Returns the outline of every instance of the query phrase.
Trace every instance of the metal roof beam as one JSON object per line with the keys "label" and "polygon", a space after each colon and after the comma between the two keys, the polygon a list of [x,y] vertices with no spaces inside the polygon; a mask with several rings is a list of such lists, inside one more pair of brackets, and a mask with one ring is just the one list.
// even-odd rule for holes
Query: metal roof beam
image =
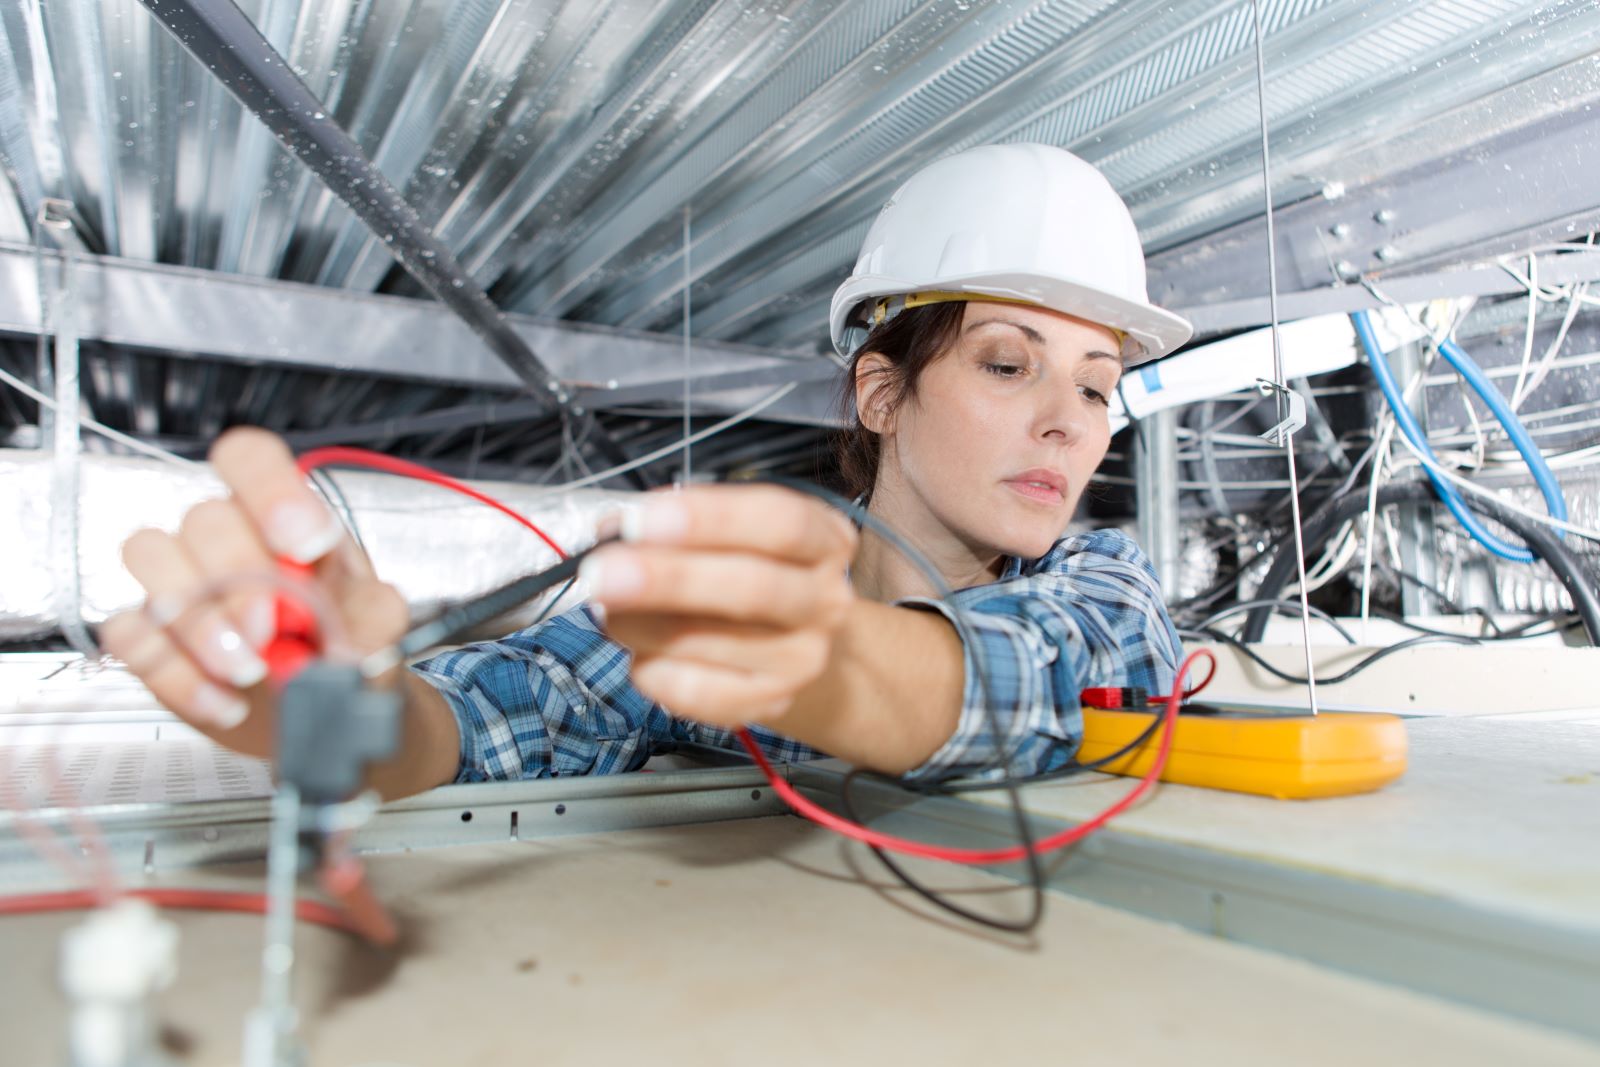
{"label": "metal roof beam", "polygon": [[[458,387],[519,391],[520,379],[476,342],[465,323],[434,302],[141,263],[109,257],[80,256],[77,261],[83,339],[171,354],[451,384]],[[682,337],[506,315],[507,326],[545,354],[552,371],[581,403],[598,408],[676,398],[683,392],[684,355]],[[725,410],[713,392],[833,378],[838,369],[828,360],[694,338],[689,355],[697,409]],[[14,298],[0,303],[0,332],[36,336],[41,326],[33,250],[26,245],[0,243],[0,289]],[[534,397],[527,407],[549,411],[548,403]]]}
{"label": "metal roof beam", "polygon": [[[1574,109],[1463,148],[1449,156],[1388,175],[1331,199],[1319,196],[1274,211],[1280,287],[1288,292],[1283,317],[1355,309],[1365,292],[1336,287],[1366,275],[1402,300],[1407,275],[1427,275],[1414,286],[1420,297],[1515,292],[1521,287],[1500,270],[1439,272],[1441,268],[1478,261],[1551,242],[1569,241],[1600,226],[1600,110]],[[1148,259],[1150,298],[1189,316],[1202,333],[1262,324],[1266,287],[1265,224],[1256,218]],[[1465,287],[1452,293],[1445,281]]]}
{"label": "metal roof beam", "polygon": [[140,0],[144,6],[180,43],[273,132],[283,146],[311,170],[381,239],[410,274],[467,325],[536,394],[555,406],[568,407],[571,396],[473,278],[460,266],[450,249],[434,236],[403,197],[366,156],[357,143],[329,116],[324,106],[244,12],[229,0]]}
{"label": "metal roof beam", "polygon": [[[1402,304],[1415,304],[1441,298],[1494,296],[1526,292],[1526,288],[1500,267],[1479,267],[1377,279],[1373,283],[1384,296]],[[1283,321],[1376,308],[1383,302],[1358,283],[1279,294],[1279,315]],[[1216,333],[1270,323],[1268,300],[1265,296],[1181,310],[1195,326],[1198,334]],[[1538,259],[1539,284],[1552,286],[1600,280],[1600,251],[1541,255]]]}

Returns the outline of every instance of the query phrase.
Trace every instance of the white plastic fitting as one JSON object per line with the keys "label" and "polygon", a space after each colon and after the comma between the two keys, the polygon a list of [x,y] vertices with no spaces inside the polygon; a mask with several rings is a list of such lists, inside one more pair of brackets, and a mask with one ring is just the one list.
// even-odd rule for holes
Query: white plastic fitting
{"label": "white plastic fitting", "polygon": [[144,1067],[158,1062],[151,1040],[153,1030],[148,1001],[153,994],[170,986],[176,975],[177,930],[174,925],[160,918],[155,908],[142,900],[124,899],[96,911],[62,937],[60,956],[60,981],[72,1007],[69,1036],[72,1067]]}

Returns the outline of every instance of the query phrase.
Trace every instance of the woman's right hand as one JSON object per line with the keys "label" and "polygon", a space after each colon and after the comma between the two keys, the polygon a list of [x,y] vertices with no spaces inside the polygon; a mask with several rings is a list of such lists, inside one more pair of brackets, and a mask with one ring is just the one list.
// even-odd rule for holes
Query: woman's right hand
{"label": "woman's right hand", "polygon": [[[176,535],[149,528],[135,534],[123,545],[123,562],[147,592],[147,606],[110,617],[100,631],[104,648],[127,664],[162,704],[212,739],[247,754],[269,758],[275,738],[275,699],[259,652],[275,634],[277,585],[240,579],[275,573],[279,556],[313,565],[315,583],[336,617],[349,652],[360,655],[389,645],[403,633],[409,616],[402,596],[375,576],[369,561],[305,480],[284,440],[261,429],[237,428],[219,437],[209,457],[230,495],[201,503],[188,510]],[[206,589],[222,581],[228,588],[215,598],[203,597]]]}

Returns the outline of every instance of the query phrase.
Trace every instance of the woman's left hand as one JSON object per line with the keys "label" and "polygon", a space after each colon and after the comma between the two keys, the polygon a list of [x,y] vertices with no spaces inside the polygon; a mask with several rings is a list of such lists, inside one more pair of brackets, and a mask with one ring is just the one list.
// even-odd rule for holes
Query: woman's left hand
{"label": "woman's left hand", "polygon": [[678,716],[727,727],[756,722],[777,726],[799,693],[825,672],[855,598],[846,574],[857,548],[857,532],[847,519],[820,502],[793,491],[770,485],[718,485],[650,495],[641,508],[624,516],[622,543],[604,546],[584,561],[580,571],[603,614],[607,635],[633,652],[632,678],[639,690]]}

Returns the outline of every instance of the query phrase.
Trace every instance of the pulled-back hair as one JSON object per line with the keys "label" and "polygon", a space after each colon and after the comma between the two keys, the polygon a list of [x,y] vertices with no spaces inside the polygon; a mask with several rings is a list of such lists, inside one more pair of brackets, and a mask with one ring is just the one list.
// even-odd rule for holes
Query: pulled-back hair
{"label": "pulled-back hair", "polygon": [[871,491],[875,484],[881,458],[882,443],[879,435],[863,427],[855,407],[855,384],[861,359],[874,351],[887,359],[888,366],[876,371],[864,372],[883,379],[873,383],[874,396],[881,389],[883,410],[895,412],[905,400],[915,397],[917,384],[927,367],[956,342],[966,304],[954,301],[909,308],[873,328],[851,359],[838,402],[846,427],[834,436],[833,447],[845,496],[852,498]]}

